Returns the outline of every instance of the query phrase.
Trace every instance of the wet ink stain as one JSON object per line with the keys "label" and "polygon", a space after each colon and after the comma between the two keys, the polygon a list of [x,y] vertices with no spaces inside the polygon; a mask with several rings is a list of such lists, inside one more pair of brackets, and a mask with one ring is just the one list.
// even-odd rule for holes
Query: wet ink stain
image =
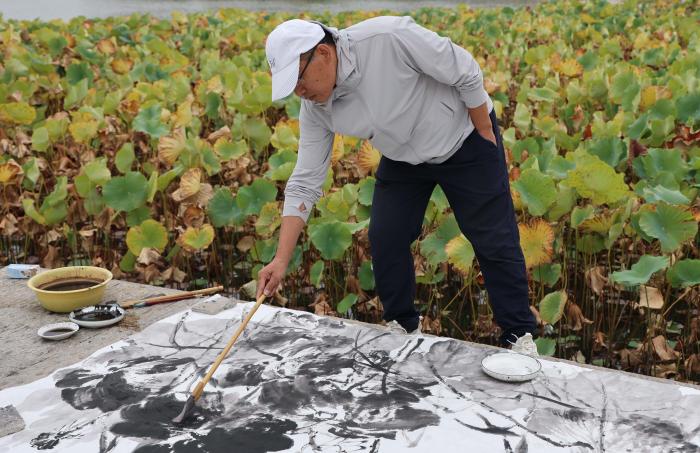
{"label": "wet ink stain", "polygon": [[283,413],[292,413],[310,402],[310,395],[302,392],[292,383],[287,381],[270,381],[262,384],[260,395],[258,401],[261,405]]}
{"label": "wet ink stain", "polygon": [[298,424],[290,420],[280,420],[268,415],[262,415],[247,420],[244,426],[231,428],[215,427],[205,434],[191,433],[192,439],[178,441],[170,447],[146,445],[136,449],[134,453],[162,453],[166,452],[181,453],[229,453],[233,451],[238,451],[248,453],[263,453],[287,450],[295,445],[293,440],[285,434],[296,429]]}
{"label": "wet ink stain", "polygon": [[[149,392],[128,384],[124,378],[124,371],[119,371],[103,375],[91,375],[85,370],[76,370],[76,372],[71,372],[56,383],[57,387],[62,388],[61,398],[76,409],[81,410],[97,408],[104,412],[114,411],[126,405],[132,404],[142,400]],[[86,382],[99,380],[95,385],[83,386]]]}
{"label": "wet ink stain", "polygon": [[[179,414],[185,403],[177,399],[171,394],[152,397],[143,404],[133,405],[123,408],[120,413],[124,420],[113,425],[110,429],[112,433],[124,436],[160,439],[166,439],[178,429],[171,420]],[[217,414],[196,404],[188,418],[185,426],[189,429],[196,429]]]}
{"label": "wet ink stain", "polygon": [[228,372],[220,383],[223,387],[246,386],[258,386],[262,381],[262,376],[265,366],[258,364],[246,364]]}

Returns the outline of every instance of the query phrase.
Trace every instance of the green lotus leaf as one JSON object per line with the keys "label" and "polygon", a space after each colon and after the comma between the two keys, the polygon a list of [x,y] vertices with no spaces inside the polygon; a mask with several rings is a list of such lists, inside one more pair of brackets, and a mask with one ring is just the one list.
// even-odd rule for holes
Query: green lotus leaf
{"label": "green lotus leaf", "polygon": [[658,256],[644,255],[628,270],[613,272],[610,277],[612,281],[629,286],[633,286],[645,284],[649,281],[653,274],[668,267],[670,262],[669,258],[664,256]]}
{"label": "green lotus leaf", "polygon": [[297,158],[297,153],[287,149],[279,151],[271,156],[268,161],[270,168],[265,174],[265,176],[274,181],[284,181],[288,180],[296,164]]}
{"label": "green lotus leaf", "polygon": [[554,356],[556,351],[556,347],[557,343],[555,339],[541,337],[534,340],[537,347],[538,353],[541,356]]}
{"label": "green lotus leaf", "polygon": [[552,222],[556,221],[566,214],[570,213],[576,202],[576,191],[562,183],[560,183],[558,187],[557,196],[556,200],[547,213],[546,218]]}
{"label": "green lotus leaf", "polygon": [[131,168],[135,159],[134,146],[130,143],[125,143],[118,151],[115,156],[115,164],[120,173],[124,174],[130,171]]}
{"label": "green lotus leaf", "polygon": [[111,179],[111,174],[107,166],[107,158],[103,157],[104,158],[99,158],[88,163],[83,167],[83,173],[89,178],[90,182],[96,185],[100,186],[104,184]]}
{"label": "green lotus leaf", "polygon": [[97,191],[96,187],[92,186],[84,200],[84,205],[86,212],[90,215],[96,216],[101,213],[105,205],[103,196]]}
{"label": "green lotus leaf", "polygon": [[32,145],[32,149],[43,152],[47,150],[49,145],[49,133],[47,127],[39,127],[33,131],[32,138],[31,137]]}
{"label": "green lotus leaf", "polygon": [[571,227],[576,229],[585,221],[589,219],[593,218],[595,209],[592,205],[588,205],[582,208],[578,206],[574,207],[571,213]]}
{"label": "green lotus leaf", "polygon": [[248,118],[243,122],[242,129],[243,134],[252,144],[254,149],[257,151],[261,150],[270,143],[271,132],[265,121],[259,118]]}
{"label": "green lotus leaf", "polygon": [[80,63],[72,63],[67,67],[66,72],[66,80],[70,85],[74,85],[84,79],[91,81],[93,78],[93,73],[88,64],[84,62]]}
{"label": "green lotus leaf", "polygon": [[526,104],[522,103],[518,103],[515,112],[513,121],[516,126],[523,134],[528,132],[531,122],[531,113],[529,109]]}
{"label": "green lotus leaf", "polygon": [[241,187],[236,195],[236,201],[240,209],[247,215],[253,214],[258,215],[265,204],[275,200],[277,195],[278,189],[274,184],[264,179],[260,178],[253,181],[252,185]]}
{"label": "green lotus leaf", "polygon": [[374,290],[375,284],[374,274],[371,261],[365,260],[360,264],[358,271],[358,275],[361,289],[367,291]]}
{"label": "green lotus leaf", "polygon": [[586,151],[592,155],[596,156],[604,162],[614,168],[620,163],[627,153],[627,146],[624,141],[617,137],[604,137],[606,138],[593,139],[587,142]]}
{"label": "green lotus leaf", "polygon": [[150,209],[146,206],[142,206],[127,213],[126,219],[128,227],[133,227],[141,225],[142,223],[151,218],[151,214]]}
{"label": "green lotus leaf", "polygon": [[293,150],[297,149],[298,145],[298,140],[292,128],[289,125],[284,124],[276,126],[275,131],[270,138],[270,142],[274,148],[281,150]]}
{"label": "green lotus leaf", "polygon": [[700,121],[700,92],[686,95],[678,98],[676,104],[678,119],[689,126],[697,125]]}
{"label": "green lotus leaf", "polygon": [[200,227],[188,227],[181,237],[179,243],[186,249],[193,251],[202,250],[208,247],[213,242],[215,234],[212,226],[208,224],[205,224]]}
{"label": "green lotus leaf", "polygon": [[135,270],[136,260],[136,256],[129,251],[122,257],[119,263],[119,268],[124,272],[132,272]]}
{"label": "green lotus leaf", "polygon": [[325,268],[325,264],[323,260],[318,260],[311,266],[310,273],[310,283],[318,288],[320,285],[322,280],[323,274]]}
{"label": "green lotus leaf", "polygon": [[530,168],[523,171],[520,176],[512,185],[520,194],[522,200],[527,207],[529,213],[534,216],[542,216],[552,204],[554,204],[557,198],[557,192],[552,178],[533,168]]}
{"label": "green lotus leaf", "polygon": [[236,202],[229,188],[225,187],[217,189],[208,204],[207,209],[207,214],[212,224],[216,227],[220,227],[234,225],[240,225],[246,220],[246,215]]}
{"label": "green lotus leaf", "polygon": [[49,139],[51,142],[55,142],[63,138],[67,132],[70,122],[68,118],[64,117],[62,118],[51,118],[47,119],[44,126],[47,130],[49,135]]}
{"label": "green lotus leaf", "polygon": [[26,102],[12,102],[10,103],[0,104],[0,121],[7,123],[21,125],[28,125],[32,123],[36,116],[36,110]]}
{"label": "green lotus leaf", "polygon": [[167,125],[163,124],[161,121],[161,106],[156,103],[146,108],[142,108],[134,119],[132,123],[134,130],[146,133],[155,138],[159,138],[168,134],[169,134],[170,130]]}
{"label": "green lotus leaf", "polygon": [[622,105],[625,110],[631,112],[635,112],[640,102],[641,88],[638,81],[638,77],[630,70],[617,73],[613,76],[610,88],[610,94],[613,101],[619,105]]}
{"label": "green lotus leaf", "polygon": [[244,155],[248,152],[248,146],[245,140],[240,140],[236,142],[232,142],[224,140],[219,140],[214,146],[215,151],[221,156],[221,160],[225,162],[234,159],[236,159]]}
{"label": "green lotus leaf", "polygon": [[71,109],[79,104],[87,97],[89,88],[89,84],[87,79],[83,79],[76,83],[68,86],[67,92],[66,96],[64,100],[64,109]]}
{"label": "green lotus leaf", "polygon": [[23,198],[22,201],[22,206],[25,214],[32,218],[36,222],[42,225],[46,225],[47,223],[45,217],[36,209],[33,199]]}
{"label": "green lotus leaf", "polygon": [[662,252],[672,252],[676,250],[685,242],[695,237],[698,230],[698,225],[689,209],[685,207],[679,207],[661,202],[656,206],[656,210],[643,212],[640,216],[639,224],[642,229],[648,236],[659,239],[661,246]]}
{"label": "green lotus leaf", "polygon": [[22,182],[23,186],[28,189],[33,190],[36,184],[41,176],[41,173],[38,164],[38,160],[33,157],[28,159],[25,163],[21,165],[22,169],[24,173],[24,178]]}
{"label": "green lotus leaf", "polygon": [[254,245],[249,252],[252,259],[257,262],[268,263],[273,259],[276,252],[278,241],[275,237],[263,240],[256,240]]}
{"label": "green lotus leaf", "polygon": [[162,252],[168,243],[168,236],[166,228],[161,224],[154,220],[150,219],[143,222],[141,225],[130,228],[127,233],[126,241],[129,251],[135,256],[139,256],[143,248],[152,248]]}
{"label": "green lotus leaf", "polygon": [[647,150],[646,155],[640,156],[634,159],[633,164],[635,171],[640,178],[646,178],[648,185],[663,185],[669,189],[673,190],[679,188],[679,183],[687,177],[689,170],[688,166],[683,157],[682,151],[678,149],[657,149],[653,148]]}
{"label": "green lotus leaf", "polygon": [[563,291],[558,291],[547,294],[539,303],[539,310],[542,320],[550,324],[555,324],[560,320],[564,312],[567,300],[567,294]]}
{"label": "green lotus leaf", "polygon": [[118,211],[131,211],[143,205],[147,200],[149,194],[148,187],[148,183],[144,175],[139,172],[130,171],[123,176],[118,176],[111,179],[103,186],[103,194],[106,204],[110,207]]}
{"label": "green lotus leaf", "polygon": [[422,256],[426,258],[429,264],[436,266],[441,263],[447,261],[448,257],[445,248],[449,241],[461,233],[458,226],[454,215],[452,213],[444,219],[436,230],[425,237],[419,244]]}
{"label": "green lotus leaf", "polygon": [[309,225],[309,235],[312,243],[319,251],[324,259],[329,260],[339,260],[352,243],[352,234],[349,229],[344,223],[336,221]]}
{"label": "green lotus leaf", "polygon": [[362,179],[358,184],[358,202],[365,206],[371,206],[373,198],[374,191],[376,180],[373,176],[369,176]]}
{"label": "green lotus leaf", "polygon": [[348,312],[351,308],[358,300],[358,295],[354,294],[355,293],[350,293],[343,298],[337,305],[337,312],[340,314],[344,314]]}
{"label": "green lotus leaf", "polygon": [[676,262],[667,272],[667,278],[673,287],[686,287],[700,285],[700,259],[684,259]]}
{"label": "green lotus leaf", "polygon": [[576,168],[569,172],[569,176],[565,180],[567,185],[575,189],[582,197],[591,199],[595,205],[616,203],[628,197],[630,192],[628,187],[624,180],[624,175],[616,171],[597,157],[583,152],[575,152]]}
{"label": "green lotus leaf", "polygon": [[537,281],[551,287],[555,285],[559,280],[561,276],[561,264],[557,263],[544,263],[546,264],[541,264],[532,268],[531,273],[533,280]]}
{"label": "green lotus leaf", "polygon": [[658,185],[653,187],[644,187],[642,191],[642,195],[648,203],[664,202],[670,204],[688,205],[691,201],[678,190],[671,190],[662,185]]}

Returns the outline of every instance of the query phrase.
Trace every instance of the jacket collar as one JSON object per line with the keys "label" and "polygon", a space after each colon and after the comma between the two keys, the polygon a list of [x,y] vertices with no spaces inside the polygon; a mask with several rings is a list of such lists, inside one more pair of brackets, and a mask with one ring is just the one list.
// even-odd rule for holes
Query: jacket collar
{"label": "jacket collar", "polygon": [[335,40],[338,64],[336,74],[336,85],[331,96],[327,102],[322,104],[314,104],[330,112],[333,100],[343,96],[349,92],[360,81],[356,69],[356,57],[350,46],[350,42],[347,31],[327,26],[317,21],[309,21],[319,25],[331,34]]}

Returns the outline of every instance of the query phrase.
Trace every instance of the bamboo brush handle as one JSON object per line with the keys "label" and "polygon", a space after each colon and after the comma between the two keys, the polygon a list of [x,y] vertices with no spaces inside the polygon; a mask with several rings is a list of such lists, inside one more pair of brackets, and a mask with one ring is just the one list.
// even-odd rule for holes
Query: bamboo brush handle
{"label": "bamboo brush handle", "polygon": [[227,355],[231,348],[243,331],[248,323],[264,300],[266,296],[263,293],[257,300],[252,309],[243,321],[226,346],[223,351],[219,354],[217,358],[210,368],[206,375],[202,378],[193,391],[192,394],[196,402],[203,392],[204,388],[220,364]]}
{"label": "bamboo brush handle", "polygon": [[131,300],[119,304],[123,308],[130,308],[137,304],[141,304],[152,305],[160,303],[175,301],[192,298],[193,297],[219,292],[223,290],[224,286],[215,286],[217,287],[208,288],[180,293],[171,295],[161,296],[139,300]]}

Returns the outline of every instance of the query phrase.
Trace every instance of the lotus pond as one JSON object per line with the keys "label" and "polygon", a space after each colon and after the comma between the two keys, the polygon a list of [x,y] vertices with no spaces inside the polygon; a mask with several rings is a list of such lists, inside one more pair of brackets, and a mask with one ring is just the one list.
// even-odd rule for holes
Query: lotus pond
{"label": "lotus pond", "polygon": [[[244,287],[275,254],[284,186],[297,160],[299,99],[293,97],[271,104],[271,83],[264,56],[264,38],[279,22],[299,15],[224,10],[159,18],[144,14],[92,20],[0,22],[0,263],[39,263],[46,267],[87,264],[108,268],[119,278],[190,289],[221,283],[234,292]],[[698,251],[700,131],[700,11],[692,2],[662,1],[550,2],[531,8],[423,8],[410,13],[417,21],[470,50],[480,63],[501,124],[530,282],[532,308],[541,324],[540,353],[652,375],[691,381],[700,380],[700,257]],[[381,305],[375,296],[367,229],[379,152],[363,139],[336,135],[325,192],[293,257],[285,284],[272,303],[372,322],[381,320]],[[425,214],[423,235],[414,243],[419,305],[424,315],[423,331],[491,344],[498,338],[472,246],[460,233],[443,193],[437,188]],[[387,11],[304,15],[340,28]]]}

